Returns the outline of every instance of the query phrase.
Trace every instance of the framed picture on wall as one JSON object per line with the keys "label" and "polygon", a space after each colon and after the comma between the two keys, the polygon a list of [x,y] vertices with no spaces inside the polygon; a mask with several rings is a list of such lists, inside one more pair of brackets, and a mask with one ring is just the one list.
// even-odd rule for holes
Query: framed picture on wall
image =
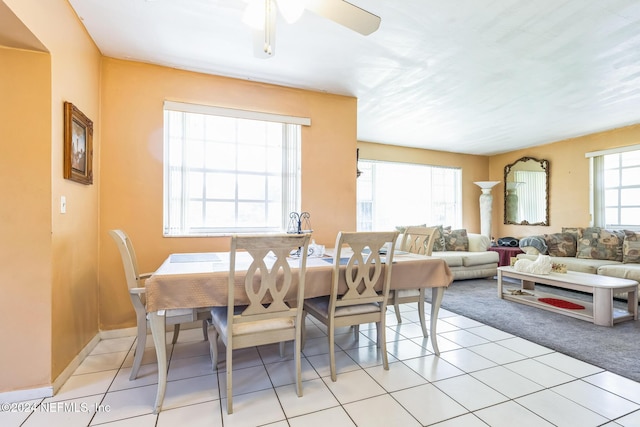
{"label": "framed picture on wall", "polygon": [[64,178],[84,184],[89,185],[93,183],[92,164],[92,148],[93,125],[92,121],[88,118],[75,106],[69,102],[64,102]]}

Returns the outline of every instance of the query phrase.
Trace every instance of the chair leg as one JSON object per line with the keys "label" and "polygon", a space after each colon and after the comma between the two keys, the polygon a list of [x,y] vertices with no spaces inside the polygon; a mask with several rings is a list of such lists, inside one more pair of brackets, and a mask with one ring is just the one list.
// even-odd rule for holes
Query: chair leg
{"label": "chair leg", "polygon": [[334,342],[335,340],[335,336],[334,325],[332,324],[328,327],[329,331],[328,337],[329,343],[329,348],[330,366],[331,378],[333,382],[337,381],[336,369],[335,358],[335,346]]}
{"label": "chair leg", "polygon": [[386,347],[386,339],[385,324],[382,322],[377,322],[376,325],[378,330],[379,342],[379,346],[381,353],[382,351],[383,367],[385,370],[389,370],[388,357]]}
{"label": "chair leg", "polygon": [[425,292],[423,287],[419,291],[419,295],[418,306],[419,316],[424,338],[428,338],[428,332],[425,319]]}
{"label": "chair leg", "polygon": [[208,323],[206,319],[202,321],[202,329],[204,341],[207,341],[208,339],[208,333],[207,331],[208,327]]}
{"label": "chair leg", "polygon": [[398,291],[394,291],[393,298],[394,301],[393,302],[394,310],[396,315],[397,323],[401,323],[402,321],[402,319],[400,315],[400,306],[396,293]]}
{"label": "chair leg", "polygon": [[227,397],[227,413],[232,415],[233,411],[233,404],[232,400],[233,396],[232,393],[232,350],[229,341],[227,344],[226,358],[227,356],[226,365]]}
{"label": "chair leg", "polygon": [[139,369],[140,368],[146,345],[147,331],[147,324],[146,317],[143,315],[142,319],[138,318],[137,334],[136,343],[136,347],[134,355],[134,360],[129,380],[135,380],[137,377]]}
{"label": "chair leg", "polygon": [[218,361],[218,347],[217,343],[218,333],[216,328],[212,324],[207,328],[208,342],[209,340],[210,355],[212,363],[212,370],[216,372]]}
{"label": "chair leg", "polygon": [[174,327],[172,342],[172,344],[176,344],[176,342],[177,342],[180,330],[180,324],[175,324]]}
{"label": "chair leg", "polygon": [[302,391],[301,368],[301,349],[302,345],[301,340],[301,334],[300,330],[298,330],[294,345],[296,372],[296,389],[298,397],[302,397],[303,393]]}
{"label": "chair leg", "polygon": [[303,349],[306,341],[306,320],[307,312],[303,311],[302,315],[301,326],[301,350]]}
{"label": "chair leg", "polygon": [[283,358],[285,357],[285,342],[283,341],[282,340],[279,344],[279,349],[280,357]]}

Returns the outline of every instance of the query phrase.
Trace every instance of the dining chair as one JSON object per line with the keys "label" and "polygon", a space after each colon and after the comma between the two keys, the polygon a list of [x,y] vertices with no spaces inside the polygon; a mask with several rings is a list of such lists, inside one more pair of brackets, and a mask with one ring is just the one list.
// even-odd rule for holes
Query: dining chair
{"label": "dining chair", "polygon": [[[357,337],[359,324],[375,323],[377,330],[377,345],[381,350],[384,370],[389,370],[386,346],[385,321],[386,308],[389,291],[393,257],[398,232],[339,232],[336,239],[334,253],[330,295],[304,300],[304,315],[310,314],[328,328],[328,334],[331,380],[336,382],[335,349],[335,330],[340,327],[353,326]],[[385,254],[380,255],[384,248],[388,249]]]}
{"label": "dining chair", "polygon": [[[129,380],[136,379],[143,357],[147,339],[148,321],[145,304],[145,295],[144,280],[150,277],[152,273],[139,274],[135,251],[131,240],[123,230],[116,229],[108,231],[116,243],[121,257],[130,298],[136,315],[137,331],[137,338],[133,364]],[[166,325],[174,325],[172,344],[176,343],[178,338],[181,324],[201,320],[204,339],[208,340],[207,329],[207,320],[210,316],[208,309],[174,309],[166,311]]]}
{"label": "dining chair", "polygon": [[[412,253],[430,256],[432,253],[434,238],[437,227],[408,226],[403,235],[400,250]],[[428,338],[428,332],[425,317],[425,291],[423,287],[418,289],[409,289],[395,290],[390,292],[390,300],[389,304],[393,304],[398,324],[402,322],[402,318],[400,314],[400,304],[407,303],[417,303],[419,316],[424,338]]]}
{"label": "dining chair", "polygon": [[[212,362],[215,370],[218,362],[218,337],[226,347],[227,414],[233,414],[232,374],[233,370],[232,362],[233,350],[267,344],[294,340],[294,355],[296,370],[296,389],[298,397],[302,397],[301,362],[301,331],[303,326],[302,309],[303,305],[307,256],[310,234],[279,234],[277,235],[235,235],[231,238],[230,261],[228,284],[228,300],[227,307],[212,307],[209,335]],[[250,304],[235,306],[236,294],[240,292],[235,286],[237,280],[244,284],[242,292],[246,294]],[[247,252],[250,257],[250,265],[244,266],[236,265],[237,253],[241,250]],[[299,254],[290,265],[290,261],[292,252]],[[296,295],[287,296],[293,289]]]}

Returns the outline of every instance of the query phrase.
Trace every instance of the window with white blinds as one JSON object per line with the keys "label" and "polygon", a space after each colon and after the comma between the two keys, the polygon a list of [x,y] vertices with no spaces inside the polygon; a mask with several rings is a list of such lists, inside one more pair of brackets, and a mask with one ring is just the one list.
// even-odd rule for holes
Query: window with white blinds
{"label": "window with white blinds", "polygon": [[594,225],[612,229],[630,229],[640,230],[640,145],[631,147],[627,147],[590,153],[586,155],[591,159],[592,193],[592,211]]}
{"label": "window with white blinds", "polygon": [[164,109],[164,236],[195,236],[251,232],[278,232],[286,230],[289,211],[299,211],[300,197],[300,155],[301,125],[311,124],[308,119],[166,101]]}

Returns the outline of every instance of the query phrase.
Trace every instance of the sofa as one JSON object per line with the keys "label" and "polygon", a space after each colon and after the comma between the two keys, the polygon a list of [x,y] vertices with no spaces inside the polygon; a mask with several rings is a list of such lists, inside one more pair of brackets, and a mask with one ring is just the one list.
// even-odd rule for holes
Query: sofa
{"label": "sofa", "polygon": [[[598,227],[573,228],[563,227],[561,233],[546,234],[522,238],[519,243],[520,248],[526,253],[520,254],[516,258],[535,260],[539,254],[549,255],[552,263],[564,265],[569,270],[620,278],[632,279],[640,282],[640,232],[625,230],[609,230]],[[615,294],[615,297],[626,300],[627,294]]]}
{"label": "sofa", "polygon": [[[438,229],[435,234],[432,256],[445,260],[453,274],[454,280],[459,280],[483,278],[491,278],[497,275],[497,270],[499,259],[499,253],[486,250],[490,247],[490,239],[486,236],[479,234],[471,233],[467,233],[466,229],[453,230],[449,227],[437,226]],[[402,234],[406,227],[396,227]]]}

